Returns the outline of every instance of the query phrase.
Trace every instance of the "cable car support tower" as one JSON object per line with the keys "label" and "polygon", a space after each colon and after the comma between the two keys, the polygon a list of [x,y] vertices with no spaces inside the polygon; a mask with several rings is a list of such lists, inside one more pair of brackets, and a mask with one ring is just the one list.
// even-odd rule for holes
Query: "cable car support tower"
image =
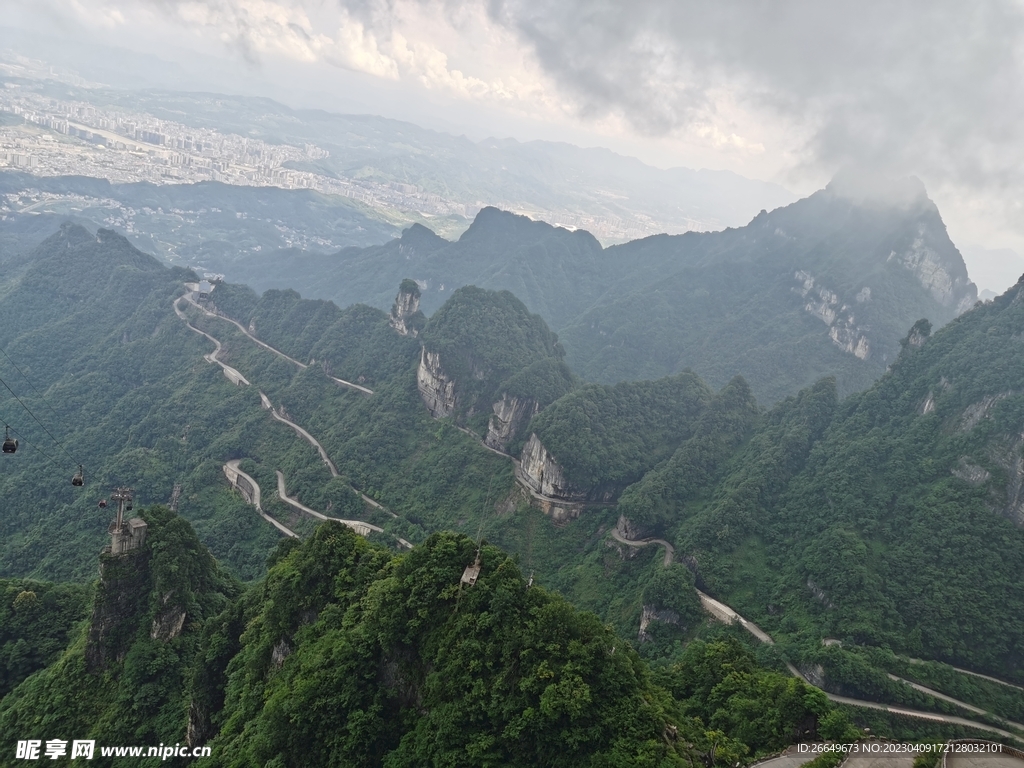
{"label": "cable car support tower", "polygon": [[118,503],[116,516],[108,528],[108,532],[111,536],[110,554],[117,556],[140,547],[144,541],[148,525],[141,518],[135,517],[125,521],[125,512],[133,511],[133,500],[132,489],[127,487],[117,487],[110,498]]}

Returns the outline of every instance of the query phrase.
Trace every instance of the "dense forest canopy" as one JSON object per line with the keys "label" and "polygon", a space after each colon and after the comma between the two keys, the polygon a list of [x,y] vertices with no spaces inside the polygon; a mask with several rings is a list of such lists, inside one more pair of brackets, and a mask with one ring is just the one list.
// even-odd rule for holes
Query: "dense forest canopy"
{"label": "dense forest canopy", "polygon": [[[93,709],[65,715],[83,728],[129,708],[138,738],[186,732],[186,694],[206,715],[192,724],[242,759],[287,762],[314,736],[357,763],[410,766],[423,759],[531,764],[520,742],[542,752],[561,739],[567,764],[672,764],[677,759],[735,763],[786,745],[806,720],[822,733],[844,734],[848,717],[783,670],[788,660],[830,692],[942,712],[961,711],[888,678],[892,673],[970,698],[1004,718],[1021,711],[1013,696],[966,684],[944,662],[1023,683],[1024,541],[1018,483],[1022,424],[1016,387],[1024,362],[1018,341],[1023,284],[932,333],[929,322],[908,323],[890,370],[870,389],[841,401],[835,380],[826,378],[764,409],[746,378],[734,377],[716,391],[692,371],[641,383],[582,384],[565,363],[557,335],[511,293],[464,287],[428,319],[421,338],[399,335],[382,311],[219,283],[202,308],[178,299],[195,274],[163,267],[114,234],[67,226],[27,256],[14,258],[0,288],[0,343],[25,376],[0,365],[74,456],[88,456],[86,488],[72,489],[67,471],[31,449],[53,445],[27,418],[15,423],[25,447],[4,462],[0,572],[4,585],[0,717],[34,723],[62,688],[95,697]],[[196,621],[163,645],[151,634],[156,603],[142,599],[126,632],[120,677],[140,689],[98,693],[84,650],[106,592],[57,582],[92,583],[110,514],[96,507],[114,485],[133,485],[154,531],[153,546],[183,547],[182,609]],[[537,403],[530,427],[573,480],[622,491],[617,505],[581,507],[579,518],[553,525],[518,483],[511,458],[480,446],[483,420],[505,395]],[[422,349],[437,351],[447,374],[473,398],[455,418],[431,419],[416,386]],[[725,602],[769,631],[777,645],[753,650],[705,619],[694,586]],[[264,511],[304,539],[276,546],[278,535],[224,479],[223,466],[233,459],[263,487]],[[276,494],[279,472],[294,499],[329,515],[370,522],[384,530],[368,541],[300,514]],[[344,690],[329,720],[295,729],[296,715]],[[485,578],[459,598],[459,577],[481,540]],[[236,387],[205,359],[214,344],[193,328],[219,340],[218,359],[238,369],[251,384]],[[147,595],[172,576],[144,567],[136,587]],[[542,686],[507,672],[509,653],[530,664]],[[611,538],[612,530],[630,538],[657,537],[657,545],[635,548]],[[318,440],[330,463],[280,418],[290,419]],[[614,701],[639,696],[652,709],[619,712]],[[552,621],[567,628],[558,650],[543,639]],[[919,725],[870,722],[893,733],[924,733]],[[358,756],[366,734],[380,734],[378,752]],[[180,517],[150,506],[174,498]],[[397,538],[420,546],[398,557]],[[932,660],[917,674],[909,657]]]}
{"label": "dense forest canopy", "polygon": [[[820,691],[759,666],[751,653],[733,639],[693,645],[676,664],[655,674],[633,649],[593,615],[576,610],[561,597],[528,582],[507,553],[456,534],[435,534],[407,555],[394,556],[336,523],[324,523],[306,542],[285,541],[276,549],[267,576],[244,592],[219,569],[184,520],[157,506],[142,512],[150,531],[142,548],[119,557],[103,556],[103,582],[93,601],[90,620],[60,659],[0,700],[0,730],[34,738],[65,731],[106,744],[125,741],[210,744],[213,765],[300,765],[419,766],[431,764],[549,766],[727,766],[785,746],[804,728],[823,723],[828,736],[850,735],[850,725]],[[471,587],[459,582],[464,567],[476,560],[482,575]],[[25,640],[38,630],[18,627]],[[747,719],[752,707],[761,713],[754,723]]]}

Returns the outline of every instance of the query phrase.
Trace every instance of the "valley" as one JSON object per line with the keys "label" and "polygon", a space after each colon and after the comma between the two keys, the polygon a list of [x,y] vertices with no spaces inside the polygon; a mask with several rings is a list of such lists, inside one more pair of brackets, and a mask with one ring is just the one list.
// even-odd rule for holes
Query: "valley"
{"label": "valley", "polygon": [[[278,563],[342,529],[362,535],[358,558],[415,558],[454,529],[464,534],[455,549],[515,555],[525,588],[559,595],[588,611],[647,665],[677,702],[694,695],[686,670],[697,653],[739,654],[778,690],[824,690],[814,717],[896,735],[1020,739],[1021,700],[1007,685],[1018,677],[1016,613],[988,611],[992,602],[1020,603],[1014,582],[1000,579],[1024,552],[1002,451],[1018,405],[1005,380],[1020,360],[991,338],[1014,333],[1016,292],[973,308],[933,333],[928,322],[912,324],[889,371],[865,392],[842,398],[829,377],[766,407],[742,376],[715,387],[690,370],[648,381],[587,382],[566,363],[569,353],[544,319],[507,290],[460,287],[427,316],[418,282],[401,280],[389,314],[367,305],[339,306],[285,290],[255,291],[219,280],[200,298],[195,273],[163,267],[108,230],[94,235],[69,223],[29,257],[18,258],[0,299],[0,314],[10,320],[4,346],[71,405],[86,392],[104,402],[91,444],[103,459],[81,500],[54,488],[48,521],[96,521],[52,552],[23,546],[45,530],[21,511],[5,522],[13,536],[0,549],[6,573],[47,576],[93,567],[104,524],[87,506],[101,489],[142,465],[157,480],[141,492],[168,498],[180,486],[177,508],[226,568],[261,585]],[[952,573],[940,584],[916,564],[939,537],[956,542],[958,562],[990,564],[972,574],[979,613],[970,626],[928,623],[936,608],[905,597],[912,592],[951,605],[968,575]],[[50,355],[53,341],[85,328],[108,341],[58,365]],[[858,502],[890,460],[919,479]],[[5,477],[3,492],[15,498],[38,485],[39,469]],[[95,435],[117,435],[119,413],[142,407],[133,437],[97,442]],[[745,735],[739,717],[727,731],[759,755],[775,737]],[[44,693],[0,704],[0,719],[45,703]],[[267,648],[293,649],[303,644],[302,620]],[[101,383],[88,375],[105,355],[120,378]],[[944,663],[904,664],[905,657],[941,659],[990,678],[961,675]],[[242,733],[195,722],[188,728],[246,742]],[[70,259],[89,267],[73,276],[53,267]],[[260,610],[256,591],[246,601],[229,610]],[[236,705],[208,690],[213,710]],[[893,623],[897,604],[903,622],[914,621],[917,634]],[[55,313],[25,312],[33,304],[58,308]],[[934,509],[955,509],[956,516],[935,518]],[[999,368],[978,360],[998,354]],[[956,522],[969,513],[973,529]]]}
{"label": "valley", "polygon": [[0,768],[33,762],[214,768],[1024,768],[1024,275],[1024,175],[1024,8],[1018,0],[936,4],[418,2],[44,0],[5,7],[0,22],[0,558]]}
{"label": "valley", "polygon": [[[964,725],[973,722],[953,715],[939,715],[830,693],[829,696],[839,703],[857,706],[866,706],[911,717],[917,717]],[[774,644],[773,640],[757,626],[743,618],[727,606],[715,600],[703,592],[696,590],[705,608],[718,618],[728,621],[736,621],[761,642]],[[643,546],[647,544],[656,544],[665,547],[664,567],[669,567],[673,562],[674,548],[669,542],[659,539],[633,540],[623,537],[615,527],[611,534],[618,542],[631,546]],[[551,505],[564,504],[564,500],[533,493],[534,498],[546,506],[544,511],[551,512]],[[977,714],[985,714],[983,710],[937,693],[935,697],[948,701],[961,709],[965,708]],[[977,724],[980,728],[1005,737],[1014,738],[1014,734],[994,726]],[[890,674],[890,679],[906,684],[932,696],[936,692]],[[516,460],[512,458],[517,467],[516,478],[528,491],[533,491],[532,487],[524,478]],[[807,683],[803,674],[792,664],[788,664],[789,671]],[[400,295],[395,305],[406,304]],[[479,439],[476,435],[462,427],[459,427]],[[240,330],[244,330],[240,324],[234,323]],[[482,444],[491,451],[496,450]],[[393,314],[392,325],[396,324]]]}

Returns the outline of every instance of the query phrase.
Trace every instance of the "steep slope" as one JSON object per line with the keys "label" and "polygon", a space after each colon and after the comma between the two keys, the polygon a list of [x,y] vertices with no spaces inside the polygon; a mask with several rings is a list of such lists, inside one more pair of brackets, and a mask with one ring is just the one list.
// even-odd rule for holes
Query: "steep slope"
{"label": "steep slope", "polygon": [[615,386],[589,385],[561,397],[529,423],[530,439],[523,448],[521,458],[522,476],[542,494],[570,500],[608,501],[615,498],[625,486],[641,478],[645,472],[667,456],[682,442],[688,439],[702,412],[712,398],[710,390],[695,374],[689,372],[651,382],[621,382]]}
{"label": "steep slope", "polygon": [[405,278],[416,279],[421,291],[421,309],[429,316],[456,288],[467,285],[512,292],[562,336],[567,362],[583,379],[605,383],[660,377],[690,368],[717,387],[742,374],[760,401],[775,402],[824,376],[835,375],[843,395],[868,386],[898,354],[898,341],[913,322],[925,316],[939,327],[975,303],[977,293],[935,207],[917,179],[871,179],[847,171],[811,197],[754,218],[747,226],[714,233],[656,236],[605,249],[585,231],[571,231],[485,207],[458,241],[448,243],[418,225],[393,242],[370,249],[347,249],[331,256],[297,256],[265,269],[278,285],[295,287],[308,296],[330,298],[342,305],[361,300],[384,309],[391,306],[393,286]]}
{"label": "steep slope", "polygon": [[[344,310],[282,290],[258,296],[230,283],[215,286],[204,312],[190,304],[180,317],[170,308],[191,273],[166,269],[115,236],[68,226],[38,251],[0,299],[6,347],[43,389],[70,448],[97,462],[84,491],[76,491],[29,451],[7,459],[0,492],[5,500],[0,559],[5,574],[86,578],[109,518],[95,509],[110,484],[139,484],[141,498],[164,500],[179,482],[182,510],[217,557],[248,579],[259,578],[276,533],[223,483],[223,462],[246,459],[244,470],[270,490],[280,470],[304,505],[365,512],[353,485],[375,502],[383,523],[413,542],[447,528],[487,536],[523,558],[524,567],[631,638],[660,611],[687,612],[664,600],[664,583],[685,584],[680,566],[692,569],[697,585],[763,624],[800,663],[818,664],[823,636],[854,646],[882,646],[1019,680],[1021,593],[1012,575],[1021,567],[1018,394],[1022,285],[995,302],[978,306],[929,339],[927,320],[913,326],[890,373],[871,390],[840,403],[834,381],[825,379],[761,414],[745,381],[736,378],[716,394],[691,372],[650,382],[578,386],[565,377],[555,334],[511,294],[463,288],[415,336],[401,334],[382,311],[360,305]],[[556,528],[517,486],[513,462],[427,412],[416,380],[425,351],[433,350],[467,394],[460,417],[482,434],[506,399],[551,397],[519,439],[538,444],[578,488],[579,517]],[[661,577],[662,555],[609,537],[618,520],[620,537],[655,535],[676,547],[675,571]],[[185,322],[217,339],[225,359],[253,384],[236,388],[202,358],[211,345]],[[318,439],[324,456],[260,406],[265,401]],[[694,628],[684,620],[648,653],[665,655]],[[356,392],[328,378],[326,370],[371,385]],[[842,667],[833,660],[821,674],[841,682]],[[405,283],[398,304],[412,309],[413,288]],[[32,394],[27,401],[42,415],[47,405]],[[242,323],[212,313],[213,305]]]}
{"label": "steep slope", "polygon": [[[6,356],[0,362],[0,375],[35,416],[30,415],[6,388],[0,400],[0,414],[23,443],[16,456],[6,456],[0,486],[4,514],[0,520],[0,575],[65,579],[90,577],[109,519],[96,506],[114,486],[134,485],[138,503],[175,500],[206,543],[237,575],[252,579],[263,572],[267,555],[277,537],[224,482],[220,466],[229,459],[241,457],[268,462],[271,480],[276,469],[304,468],[302,474],[289,474],[289,488],[310,503],[362,514],[363,502],[342,480],[333,480],[314,449],[262,409],[258,391],[231,385],[215,366],[203,361],[211,343],[193,332],[175,314],[170,304],[196,275],[182,269],[168,269],[109,231],[92,234],[77,225],[65,226],[26,258],[24,271],[8,280],[0,297],[0,343]],[[328,329],[342,334],[324,341],[337,368],[372,377],[395,366],[412,373],[416,343],[404,357],[388,345],[404,341],[388,329],[384,313],[364,307],[334,315]],[[235,364],[264,374],[259,382],[277,400],[294,386],[301,391],[314,378],[329,383],[320,366],[302,378],[297,370],[230,341],[221,352]],[[85,465],[86,487],[77,490],[68,483],[78,461]]]}
{"label": "steep slope", "polygon": [[[508,556],[489,546],[480,551],[481,575],[473,586],[459,585],[463,569],[474,561],[474,544],[464,537],[437,534],[400,561],[390,561],[351,535],[324,526],[301,550],[293,551],[271,570],[258,602],[243,619],[249,627],[228,670],[222,732],[214,742],[219,764],[244,766],[278,760],[287,765],[326,765],[335,762],[364,765],[494,764],[513,765],[613,765],[644,755],[655,763],[674,764],[684,744],[663,741],[661,735],[671,724],[671,702],[649,685],[642,664],[627,646],[612,652],[617,640],[590,616],[582,615],[542,589],[530,589]],[[647,696],[652,706],[638,709],[630,703],[637,696]],[[294,714],[316,710],[321,716],[294,718]]]}
{"label": "steep slope", "polygon": [[75,634],[76,626],[86,615],[86,607],[90,597],[89,587],[79,584],[56,584],[24,579],[0,579],[0,699],[32,673],[55,661]]}
{"label": "steep slope", "polygon": [[561,360],[564,353],[555,335],[540,316],[529,313],[521,301],[507,291],[495,292],[468,286],[459,289],[431,316],[422,333],[423,343],[417,377],[419,392],[432,416],[437,418],[453,416],[460,422],[478,422],[482,435],[486,424],[488,444],[503,449],[512,443],[518,444],[521,430],[535,413],[575,386],[575,379]]}
{"label": "steep slope", "polygon": [[938,212],[916,179],[885,183],[840,175],[824,190],[786,208],[757,216],[747,227],[704,236],[656,237],[614,248],[619,260],[652,267],[639,286],[636,282],[608,294],[561,332],[570,363],[584,378],[601,381],[654,377],[690,366],[714,385],[722,385],[736,373],[745,376],[759,400],[773,402],[808,385],[823,375],[836,375],[843,394],[868,386],[898,354],[898,341],[913,322],[925,316],[939,327],[975,303],[977,295],[961,257],[949,239]]}
{"label": "steep slope", "polygon": [[[19,735],[24,739],[94,739],[101,744],[120,745],[130,742],[152,745],[185,741],[188,670],[199,650],[202,626],[209,618],[223,611],[240,593],[240,586],[225,576],[186,522],[164,508],[154,507],[141,512],[149,531],[142,547],[118,556],[102,555],[99,580],[88,623],[57,661],[28,679],[0,701],[0,732]],[[2,759],[6,765],[14,753],[5,753]]]}
{"label": "steep slope", "polygon": [[[851,644],[888,647],[910,656],[938,659],[1019,682],[1024,680],[1024,587],[1018,575],[1024,570],[1024,516],[1021,512],[1022,440],[1024,421],[1019,383],[1024,372],[1020,332],[1024,317],[1024,284],[1018,284],[1004,295],[965,314],[929,338],[926,321],[914,326],[890,372],[868,391],[846,399],[803,464],[780,490],[777,472],[754,488],[753,503],[737,509],[707,507],[680,524],[677,543],[695,558],[710,585],[737,600],[758,619],[785,632],[841,638]],[[739,486],[740,473],[722,484]],[[748,455],[735,472],[752,465]],[[780,448],[792,440],[781,433]]]}
{"label": "steep slope", "polygon": [[470,227],[454,243],[443,239],[419,224],[406,229],[400,238],[379,246],[368,248],[347,248],[332,255],[277,254],[249,259],[244,273],[229,273],[229,277],[252,284],[255,288],[294,288],[310,298],[328,298],[342,306],[359,301],[384,309],[390,306],[395,285],[408,276],[418,281],[422,292],[421,307],[428,316],[438,309],[457,287],[471,285],[498,290],[510,290],[551,325],[558,328],[588,307],[594,296],[604,292],[607,287],[590,283],[605,280],[609,271],[613,274],[629,271],[626,266],[606,256],[599,242],[585,231],[573,232],[487,206],[478,213]]}
{"label": "steep slope", "polygon": [[[735,639],[696,645],[675,664],[653,673],[636,651],[597,619],[523,577],[512,558],[497,548],[453,533],[435,534],[406,555],[394,556],[336,523],[324,523],[306,541],[285,540],[276,550],[266,577],[244,591],[225,577],[184,520],[160,506],[141,511],[149,532],[140,548],[101,558],[101,573],[89,619],[58,661],[28,678],[0,701],[1,732],[44,742],[58,735],[94,740],[96,765],[114,765],[111,746],[174,744],[176,756],[205,747],[209,765],[495,766],[736,766],[809,736],[850,737],[850,725],[820,691],[761,666]],[[761,713],[755,723],[744,721],[751,706]],[[0,765],[20,763],[5,749]]]}

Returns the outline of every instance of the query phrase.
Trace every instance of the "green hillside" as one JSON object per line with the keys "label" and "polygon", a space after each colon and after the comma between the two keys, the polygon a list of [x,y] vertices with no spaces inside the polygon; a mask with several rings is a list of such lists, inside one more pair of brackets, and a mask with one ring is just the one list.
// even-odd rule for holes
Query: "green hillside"
{"label": "green hillside", "polygon": [[[829,737],[849,736],[850,725],[819,691],[763,667],[734,639],[695,644],[678,663],[655,672],[600,620],[526,580],[507,553],[456,534],[435,534],[407,555],[395,556],[335,523],[325,523],[305,542],[287,541],[277,548],[267,576],[243,592],[221,572],[183,519],[155,506],[141,512],[150,529],[141,548],[102,558],[102,580],[88,620],[58,660],[0,699],[0,732],[44,740],[58,733],[96,741],[98,766],[118,761],[102,755],[102,747],[130,743],[208,746],[204,765],[377,766],[465,765],[470,766],[731,766],[783,747],[808,728]],[[459,584],[464,568],[475,561],[481,569],[475,585]],[[0,765],[18,764],[5,748]],[[752,706],[760,713],[755,723],[745,717]]]}
{"label": "green hillside", "polygon": [[[379,495],[385,484],[381,477],[401,477],[410,495],[467,494],[474,509],[480,509],[472,476],[452,489],[445,476],[422,470],[397,475],[379,456],[416,457],[420,442],[436,442],[428,415],[412,410],[407,418],[385,389],[373,402],[328,382],[323,367],[350,378],[375,381],[399,369],[407,377],[394,385],[396,394],[415,387],[416,346],[389,331],[384,313],[361,306],[329,316],[316,352],[327,365],[303,370],[254,345],[225,323],[214,330],[224,338],[223,357],[258,382],[254,387],[232,387],[217,367],[202,360],[212,345],[187,327],[170,306],[192,273],[166,268],[111,233],[92,234],[70,225],[46,241],[30,258],[24,274],[12,276],[0,293],[1,342],[8,357],[0,362],[0,374],[31,410],[33,419],[6,389],[0,413],[23,443],[16,456],[5,456],[0,493],[5,500],[0,547],[0,575],[90,579],[110,514],[96,507],[114,485],[133,485],[139,503],[168,502],[179,485],[179,508],[214,554],[244,580],[260,576],[277,536],[224,481],[221,465],[231,459],[248,459],[270,497],[277,469],[286,474],[289,492],[311,505],[388,526],[398,525],[406,537],[418,538],[416,521],[393,518],[363,504],[350,485]],[[357,460],[349,461],[334,453],[344,475],[333,480],[312,446],[262,409],[257,386],[287,412],[306,415],[306,408],[322,414],[324,390],[335,399],[338,413],[355,403],[351,414],[362,426],[350,432],[332,418],[332,428]],[[275,319],[286,309],[273,295],[257,307]],[[78,491],[68,483],[79,462],[86,467],[86,487]],[[268,498],[267,508],[287,521],[289,510],[275,498]],[[449,460],[471,467],[476,460],[454,451]],[[433,476],[432,491],[415,483],[416,477]],[[461,508],[446,495],[448,508]]]}
{"label": "green hillside", "polygon": [[311,298],[331,299],[342,306],[359,301],[389,309],[397,283],[414,278],[422,288],[421,310],[432,315],[461,285],[510,291],[560,335],[568,364],[583,380],[604,383],[657,378],[691,369],[717,389],[741,374],[762,403],[775,403],[826,376],[834,376],[843,395],[867,388],[898,355],[899,341],[913,322],[925,316],[938,328],[974,304],[978,294],[936,208],[919,181],[866,179],[847,172],[808,198],[753,218],[746,226],[715,232],[655,236],[605,248],[586,231],[561,228],[485,207],[456,242],[443,241],[423,226],[410,227],[400,238],[373,248],[348,248],[328,256],[266,254],[249,259],[234,279],[263,287],[292,288]]}
{"label": "green hillside", "polygon": [[[466,667],[476,685],[504,690],[501,634],[483,637],[440,604],[401,590],[423,583],[445,599],[481,538],[485,565],[534,585],[512,600],[503,574],[480,611],[522,627],[534,619],[533,593],[573,611],[591,611],[566,644],[591,649],[603,637],[628,654],[637,679],[618,683],[659,688],[665,720],[683,732],[691,715],[758,751],[789,742],[792,705],[750,704],[769,694],[789,703],[806,696],[784,672],[788,660],[830,692],[950,715],[962,709],[888,678],[893,673],[985,707],[990,726],[1023,711],[1014,694],[968,684],[942,662],[1022,683],[1020,574],[1024,552],[1017,484],[1021,426],[1014,386],[1024,360],[1017,347],[1022,284],[931,335],[926,321],[905,332],[899,358],[873,388],[840,401],[834,380],[824,379],[765,411],[740,377],[715,391],[692,372],[646,382],[578,386],[562,364],[557,337],[512,294],[464,288],[428,319],[421,338],[397,334],[381,310],[303,299],[293,291],[255,292],[227,283],[217,285],[203,308],[179,298],[194,275],[162,266],[115,235],[69,225],[42,244],[0,287],[2,376],[65,447],[59,446],[8,396],[0,409],[24,443],[3,461],[0,578],[91,582],[111,514],[96,507],[114,485],[133,485],[140,506],[174,500],[210,559],[212,600],[234,599],[240,580],[253,586],[210,629],[236,637],[202,642],[213,667],[187,671],[211,720],[201,728],[248,759],[287,761],[299,748],[292,713],[329,695],[316,687],[324,657],[386,670],[354,686],[319,735],[340,750],[355,749],[351,735],[393,713],[404,726],[388,731],[374,760],[413,765],[417,758],[470,751],[482,761],[527,761],[500,735],[541,709],[510,691],[504,708],[458,689],[454,672],[428,685],[432,670]],[[432,419],[416,384],[425,349],[434,350],[475,397],[469,425],[505,394],[542,404],[528,426],[573,479],[615,489],[602,503],[553,520],[517,481],[512,461],[458,428],[461,415]],[[62,683],[39,683],[65,666],[52,660],[63,643],[81,654],[82,591],[46,586],[9,589],[12,627],[1,639],[8,686],[22,685],[0,707],[39,713]],[[775,646],[733,647],[742,630],[717,627],[699,608],[694,585],[755,621],[775,638]],[[770,681],[731,680],[730,696],[684,703],[706,686],[683,669],[703,659],[755,668]],[[370,570],[345,586],[304,560],[329,529],[350,542],[342,559]],[[275,549],[280,535],[225,479],[223,466],[232,459],[262,487],[264,512],[304,540]],[[277,497],[279,471],[291,497],[321,513],[380,526],[367,543],[313,519]],[[452,718],[450,741],[426,743],[423,729],[441,728],[400,692],[408,679]],[[861,713],[852,719],[877,731],[918,736],[964,730]],[[599,738],[580,761],[647,741],[652,719]],[[544,725],[535,736],[567,739],[609,716],[602,701],[582,698],[584,724]],[[296,588],[316,572],[338,607],[307,607],[272,590]],[[464,629],[482,656],[431,656]],[[294,679],[266,666],[279,640],[292,650]],[[215,344],[192,328],[218,339],[220,359],[250,383],[236,387],[207,359]],[[52,625],[37,638],[25,612],[38,604],[24,594],[33,591]],[[409,607],[386,621],[366,613],[377,599]],[[777,713],[744,732],[739,714],[759,707]],[[146,710],[166,724],[182,700],[167,699]],[[407,633],[421,657],[405,656],[387,627]],[[255,631],[276,610],[288,636]],[[67,482],[81,455],[88,481],[82,490]],[[479,721],[463,707],[468,696],[487,712]],[[395,559],[399,538],[423,547]],[[635,665],[642,657],[654,665],[653,685]],[[326,463],[298,426],[322,445]]]}
{"label": "green hillside", "polygon": [[[659,514],[680,548],[694,558],[708,587],[786,638],[838,637],[847,645],[890,648],[900,654],[939,660],[1024,682],[1024,586],[1018,577],[1024,567],[1024,532],[1019,493],[1022,415],[1017,383],[1024,372],[1024,356],[1018,342],[1022,284],[926,338],[927,324],[916,327],[891,371],[872,388],[836,406],[821,386],[777,407],[733,461],[734,468],[712,492],[689,504],[685,492],[669,496],[674,512]],[[650,476],[626,493],[644,494]],[[808,658],[822,656],[807,644]],[[835,657],[837,684],[843,682]]]}

